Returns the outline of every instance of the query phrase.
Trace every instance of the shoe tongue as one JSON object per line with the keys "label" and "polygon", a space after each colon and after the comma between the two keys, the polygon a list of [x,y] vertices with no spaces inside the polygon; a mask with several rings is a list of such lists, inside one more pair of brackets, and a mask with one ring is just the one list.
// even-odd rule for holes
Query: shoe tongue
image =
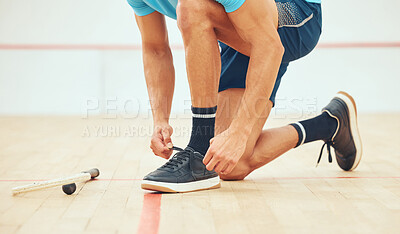
{"label": "shoe tongue", "polygon": [[189,149],[185,148],[185,150],[179,151],[174,155],[175,158],[188,157],[189,154],[193,152],[193,149],[191,148]]}
{"label": "shoe tongue", "polygon": [[187,151],[194,152],[196,151],[192,148],[188,146],[183,150]]}
{"label": "shoe tongue", "polygon": [[204,155],[199,152],[188,146],[185,148],[185,151],[188,151],[194,153],[192,154],[198,157],[204,158]]}

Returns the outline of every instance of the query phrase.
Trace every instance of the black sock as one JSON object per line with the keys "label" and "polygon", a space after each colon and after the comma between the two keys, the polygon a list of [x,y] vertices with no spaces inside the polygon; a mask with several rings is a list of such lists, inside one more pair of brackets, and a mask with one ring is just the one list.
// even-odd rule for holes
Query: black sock
{"label": "black sock", "polygon": [[192,107],[192,111],[193,115],[192,120],[192,128],[191,137],[188,146],[192,148],[196,151],[204,155],[207,151],[209,147],[210,143],[209,144],[210,139],[214,137],[215,119],[215,115],[217,108],[216,106],[209,108],[202,108]]}
{"label": "black sock", "polygon": [[299,135],[299,140],[296,146],[297,147],[305,143],[306,143],[318,140],[322,140],[326,141],[331,139],[335,133],[337,129],[338,123],[336,119],[331,117],[328,113],[324,112],[318,116],[311,119],[306,120],[295,123],[290,124],[296,129]]}

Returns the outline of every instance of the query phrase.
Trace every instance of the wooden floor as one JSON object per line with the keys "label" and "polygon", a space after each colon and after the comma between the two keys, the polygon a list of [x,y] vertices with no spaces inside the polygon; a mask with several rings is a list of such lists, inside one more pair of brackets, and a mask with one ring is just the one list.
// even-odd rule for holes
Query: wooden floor
{"label": "wooden floor", "polygon": [[[352,173],[341,171],[335,162],[329,164],[325,154],[319,167],[314,168],[322,142],[309,144],[288,153],[250,175],[246,180],[239,182],[222,182],[221,189],[182,194],[150,194],[140,189],[140,178],[163,163],[162,159],[154,157],[148,147],[151,130],[151,120],[147,118],[125,119],[116,119],[69,117],[0,117],[0,233],[142,233],[344,233],[400,233],[400,114],[367,114],[359,116],[364,146],[364,155],[357,170]],[[13,197],[10,191],[12,187],[29,183],[33,180],[49,179],[82,171],[97,166],[101,173],[99,180],[79,185],[76,194],[69,196],[63,194],[60,188],[56,188],[19,195]],[[174,144],[184,146],[187,141],[190,118],[178,118],[173,121],[175,128]],[[296,120],[289,118],[270,120],[267,126],[279,126]]]}

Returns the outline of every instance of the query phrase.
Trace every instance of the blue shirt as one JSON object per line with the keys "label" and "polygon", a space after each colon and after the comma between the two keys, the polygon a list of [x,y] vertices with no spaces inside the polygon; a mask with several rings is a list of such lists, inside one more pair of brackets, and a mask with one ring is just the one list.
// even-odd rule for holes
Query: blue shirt
{"label": "blue shirt", "polygon": [[[176,13],[176,7],[179,0],[127,0],[129,4],[133,9],[136,15],[140,16],[144,16],[156,11],[160,12],[162,14],[175,19],[177,18]],[[226,12],[229,13],[234,11],[240,8],[246,0],[215,0],[224,6]],[[316,3],[321,3],[321,0],[306,0],[307,2]]]}

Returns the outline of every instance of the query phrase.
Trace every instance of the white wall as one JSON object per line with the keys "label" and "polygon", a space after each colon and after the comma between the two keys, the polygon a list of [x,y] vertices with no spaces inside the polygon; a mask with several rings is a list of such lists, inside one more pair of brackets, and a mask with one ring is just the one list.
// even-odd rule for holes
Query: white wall
{"label": "white wall", "polygon": [[[136,50],[121,51],[81,50],[4,50],[0,51],[0,114],[12,115],[39,114],[85,114],[87,108],[91,108],[90,114],[108,112],[148,113],[148,100],[144,79],[140,51]],[[317,49],[307,57],[291,64],[278,92],[276,112],[291,112],[318,111],[337,90],[344,89],[356,96],[360,111],[369,112],[386,111],[400,111],[400,95],[398,91],[400,84],[400,47],[395,48]],[[48,0],[0,0],[0,44],[96,44],[129,45],[140,44],[140,36],[134,20],[133,12],[125,0],[70,0],[66,1]],[[355,42],[400,42],[400,34],[397,11],[400,7],[399,0],[388,0],[383,2],[372,0],[324,0],[323,5],[323,34],[320,43]],[[190,108],[190,99],[188,85],[186,79],[183,51],[178,49],[173,51],[176,70],[176,87],[173,111],[178,113]],[[174,20],[167,20],[171,44],[176,45],[181,44],[180,34]],[[117,111],[112,110],[117,106]]]}

